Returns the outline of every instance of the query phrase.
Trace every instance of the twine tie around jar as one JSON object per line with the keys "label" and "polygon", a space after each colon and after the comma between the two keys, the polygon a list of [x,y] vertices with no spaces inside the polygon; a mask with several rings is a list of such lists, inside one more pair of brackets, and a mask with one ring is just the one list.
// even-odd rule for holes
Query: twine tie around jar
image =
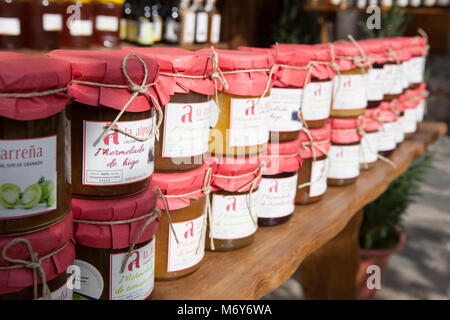
{"label": "twine tie around jar", "polygon": [[[154,136],[159,137],[158,133],[163,119],[163,114],[158,101],[153,95],[149,93],[148,89],[157,83],[146,84],[148,76],[148,70],[146,64],[142,58],[136,54],[132,53],[128,53],[124,58],[121,65],[122,72],[129,84],[127,85],[121,85],[107,84],[77,80],[72,80],[73,83],[95,87],[119,89],[127,89],[132,92],[132,94],[115,119],[108,125],[103,133],[94,143],[95,146],[106,137],[112,129],[137,141],[143,142],[148,140]],[[152,131],[147,137],[139,137],[121,129],[116,126],[122,115],[138,95],[143,95],[150,98],[156,108],[157,114],[157,121],[156,126],[152,125]],[[127,62],[130,56],[133,56],[138,59],[142,66],[144,71],[144,75],[141,85],[137,84],[129,77],[127,70]]]}
{"label": "twine tie around jar", "polygon": [[[38,254],[34,251],[32,246],[28,239],[22,238],[15,238],[6,245],[4,247],[1,254],[3,260],[14,264],[14,265],[4,267],[0,265],[0,270],[7,270],[24,268],[31,269],[33,274],[33,295],[34,299],[38,299],[38,277],[40,278],[42,287],[42,298],[45,300],[51,300],[51,292],[48,286],[46,276],[42,263],[44,260],[48,259],[57,254],[67,247],[69,240],[63,246],[48,254],[40,258]],[[8,249],[20,243],[25,244],[29,254],[31,260],[16,259],[9,257],[7,253]]]}

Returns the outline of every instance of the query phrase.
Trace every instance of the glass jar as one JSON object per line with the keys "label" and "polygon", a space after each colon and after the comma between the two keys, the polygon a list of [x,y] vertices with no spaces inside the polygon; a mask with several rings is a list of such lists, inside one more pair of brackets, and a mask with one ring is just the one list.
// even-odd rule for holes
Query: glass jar
{"label": "glass jar", "polygon": [[357,117],[364,114],[367,106],[367,88],[368,82],[367,69],[360,67],[356,67],[352,69],[339,72],[342,74],[334,77],[333,82],[334,99],[332,101],[332,107],[330,116],[336,118],[344,118]]}
{"label": "glass jar", "polygon": [[[64,3],[63,14],[64,12],[63,25],[63,29],[61,39],[61,46],[69,48],[75,48],[77,49],[88,48],[92,45],[94,17],[94,5],[92,4],[92,0],[81,0],[73,1],[69,0]],[[80,20],[75,20],[72,15],[76,13],[79,9]]]}
{"label": "glass jar", "polygon": [[[70,132],[69,111],[66,107],[70,100],[69,96],[63,93],[30,98],[1,98],[0,105],[0,236],[27,233],[45,228],[61,220],[69,213],[71,208],[70,153]],[[0,93],[21,93],[42,92],[50,89],[66,87],[70,79],[70,66],[66,63],[45,57],[28,56],[12,53],[0,54],[0,78],[5,79],[0,89]],[[46,82],[41,81],[40,77],[47,78]]]}
{"label": "glass jar", "polygon": [[61,1],[57,0],[24,0],[24,8],[28,18],[24,20],[25,31],[26,29],[25,38],[26,46],[33,49],[40,50],[51,50],[59,48],[61,33],[63,25],[63,6]]}
{"label": "glass jar", "polygon": [[222,190],[213,192],[211,197],[212,215],[212,223],[207,227],[206,249],[212,251],[213,249],[211,245],[210,230],[212,224],[211,234],[214,245],[214,251],[233,251],[247,246],[252,243],[258,227],[258,213],[260,209],[259,205],[260,201],[260,194],[257,187],[250,193],[250,191],[244,192],[230,192]]}
{"label": "glass jar", "polygon": [[13,0],[0,0],[0,49],[6,49],[10,50],[17,49],[23,47],[24,43],[24,30],[25,12],[23,6],[24,5],[23,1]]}
{"label": "glass jar", "polygon": [[387,157],[391,155],[394,151],[396,147],[396,121],[397,117],[392,111],[384,110],[379,113],[380,119],[382,121],[382,125],[379,131],[379,138],[377,146],[378,152],[381,156]]}
{"label": "glass jar", "polygon": [[360,170],[367,170],[372,169],[375,165],[378,158],[378,150],[377,150],[379,139],[379,130],[374,128],[365,128],[365,136],[361,138],[360,159]]}
{"label": "glass jar", "polygon": [[408,72],[410,85],[409,88],[414,90],[415,89],[419,88],[421,84],[424,80],[424,74],[425,70],[426,60],[425,56],[418,56],[411,58],[411,59],[408,63],[409,72],[408,70]]}
{"label": "glass jar", "polygon": [[391,102],[399,98],[403,91],[403,84],[401,74],[402,70],[401,69],[401,65],[393,62],[388,62],[383,65],[384,75],[384,92],[383,101],[387,102]]}
{"label": "glass jar", "polygon": [[102,46],[108,48],[117,47],[120,43],[120,22],[124,0],[97,0],[94,4],[94,12],[95,18],[94,22],[93,43],[98,46]]}
{"label": "glass jar", "polygon": [[311,129],[321,128],[325,126],[330,115],[332,95],[333,89],[332,91],[333,82],[330,80],[319,80],[318,78],[312,77],[311,82],[306,85],[303,103],[301,109],[302,117],[308,128]]}
{"label": "glass jar", "polygon": [[384,82],[384,73],[383,64],[378,63],[374,63],[371,68],[368,72],[368,86],[367,95],[368,103],[367,108],[374,108],[378,107],[383,100],[384,96],[385,89]]}

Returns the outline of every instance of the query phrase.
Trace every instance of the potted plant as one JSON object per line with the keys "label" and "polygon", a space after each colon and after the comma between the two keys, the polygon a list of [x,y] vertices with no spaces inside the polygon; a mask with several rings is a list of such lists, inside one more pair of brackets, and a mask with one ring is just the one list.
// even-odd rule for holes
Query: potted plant
{"label": "potted plant", "polygon": [[402,250],[406,241],[406,236],[402,224],[402,218],[408,207],[415,199],[419,192],[419,184],[423,179],[427,169],[431,167],[432,159],[433,155],[429,151],[414,161],[404,174],[392,182],[381,196],[371,203],[366,206],[363,211],[363,220],[361,225],[359,234],[360,252],[360,263],[357,298],[360,299],[372,299],[376,290],[369,289],[367,285],[367,280],[370,274],[367,274],[367,268],[371,265],[379,266],[382,274],[388,263],[390,257],[394,254]]}

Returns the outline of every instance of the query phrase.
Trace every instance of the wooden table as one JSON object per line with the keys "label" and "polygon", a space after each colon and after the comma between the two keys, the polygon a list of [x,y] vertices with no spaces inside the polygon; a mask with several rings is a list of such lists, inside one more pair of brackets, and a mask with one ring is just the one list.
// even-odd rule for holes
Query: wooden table
{"label": "wooden table", "polygon": [[[380,160],[372,170],[363,172],[355,184],[343,187],[329,187],[323,201],[305,206],[297,206],[291,221],[282,225],[271,227],[262,227],[256,232],[254,243],[247,247],[236,251],[224,253],[214,252],[206,252],[203,264],[198,271],[184,278],[171,281],[160,281],[156,282],[154,299],[172,299],[177,300],[202,299],[258,299],[277,288],[293,274],[302,262],[302,281],[306,298],[353,298],[353,285],[349,285],[355,276],[358,260],[357,232],[361,218],[358,214],[365,205],[374,200],[386,190],[388,184],[404,172],[413,160],[424,153],[428,145],[436,140],[447,131],[445,123],[424,123],[413,138],[404,142],[390,158],[399,166],[395,169]],[[331,268],[337,272],[330,274]]]}

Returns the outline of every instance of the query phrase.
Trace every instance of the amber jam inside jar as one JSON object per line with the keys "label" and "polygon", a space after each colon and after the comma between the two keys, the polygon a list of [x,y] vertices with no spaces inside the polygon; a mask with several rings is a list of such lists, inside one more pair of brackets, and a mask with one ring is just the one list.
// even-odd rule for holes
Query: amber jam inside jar
{"label": "amber jam inside jar", "polygon": [[24,3],[25,7],[24,7],[27,17],[24,21],[26,32],[25,36],[26,46],[34,49],[43,50],[50,50],[59,48],[60,42],[60,36],[63,24],[63,13],[62,9],[63,7],[61,1],[55,0],[25,0]]}
{"label": "amber jam inside jar", "polygon": [[325,125],[330,115],[332,95],[333,89],[332,90],[333,82],[330,80],[320,80],[312,76],[311,82],[305,88],[303,103],[301,109],[303,120],[310,129],[321,128]]}
{"label": "amber jam inside jar", "polygon": [[[128,253],[129,248],[112,250],[112,249],[93,248],[77,244],[76,247],[76,258],[74,265],[79,267],[81,272],[81,278],[86,279],[79,290],[74,287],[73,300],[143,300],[150,299],[154,292],[154,277],[155,243],[154,238],[136,245],[129,257],[122,274],[121,271],[123,260]],[[140,284],[140,288],[133,290],[132,286]],[[138,278],[138,281],[132,278]]]}
{"label": "amber jam inside jar", "polygon": [[187,94],[175,93],[171,98],[170,102],[162,108],[164,115],[164,122],[160,129],[160,138],[156,141],[155,150],[155,172],[177,172],[191,170],[200,167],[203,163],[204,154],[208,151],[208,145],[211,109],[210,96],[192,92]]}
{"label": "amber jam inside jar", "polygon": [[329,166],[327,184],[330,186],[341,186],[350,184],[355,182],[359,176],[360,170],[359,157],[360,141],[352,143],[343,144],[332,142],[332,145],[328,154],[329,158]]}
{"label": "amber jam inside jar", "polygon": [[[72,190],[74,197],[85,198],[112,198],[133,195],[146,189],[149,183],[148,178],[153,172],[154,162],[154,138],[141,142],[112,129],[102,141],[98,141],[105,129],[116,117],[119,111],[111,108],[91,106],[72,101],[72,123]],[[154,110],[140,112],[125,112],[117,123],[117,127],[140,137],[147,137],[153,129],[154,123]]]}
{"label": "amber jam inside jar", "polygon": [[[72,292],[66,286],[68,278],[67,273],[63,272],[55,278],[46,282],[50,290],[51,294],[50,296],[52,300],[72,300]],[[34,300],[34,286],[31,286],[17,292],[0,295],[0,301],[11,300]],[[42,284],[38,284],[37,288],[38,296],[38,300],[43,299],[42,296],[43,289]]]}
{"label": "amber jam inside jar", "polygon": [[274,175],[263,175],[259,188],[260,196],[260,207],[258,213],[258,226],[272,226],[281,224],[287,222],[291,217],[295,209],[294,201],[297,189],[297,171],[293,172],[285,172]]}
{"label": "amber jam inside jar", "polygon": [[[210,131],[209,151],[212,156],[232,156],[243,157],[257,155],[264,153],[267,149],[267,142],[269,138],[269,131],[267,127],[265,118],[269,107],[268,104],[269,100],[262,98],[258,105],[260,97],[250,96],[242,96],[220,92],[217,97],[220,110],[216,126]],[[265,97],[270,96],[268,92]]]}
{"label": "amber jam inside jar", "polygon": [[173,226],[175,230],[179,243],[177,244],[176,239],[170,227],[168,218],[165,213],[161,215],[160,224],[156,236],[156,245],[155,278],[158,280],[170,280],[180,278],[192,273],[198,269],[203,262],[204,252],[204,229],[206,224],[205,217],[206,198],[204,197],[195,200],[190,200],[190,206],[180,209],[170,211]]}
{"label": "amber jam inside jar", "polygon": [[54,224],[64,218],[71,211],[70,156],[70,125],[68,119],[69,110],[65,110],[47,118],[27,121],[19,121],[6,118],[0,116],[0,187],[0,236],[9,235],[23,234],[42,229]]}
{"label": "amber jam inside jar", "polygon": [[[64,2],[64,9],[63,29],[61,39],[61,46],[69,48],[88,48],[92,45],[94,8],[91,0],[81,0],[79,1],[70,1]],[[70,6],[75,6],[75,5],[79,7],[80,13],[80,19],[70,25],[69,20],[73,12],[67,9]]]}
{"label": "amber jam inside jar", "polygon": [[302,167],[298,171],[298,186],[308,183],[312,184],[301,188],[297,188],[297,191],[295,199],[295,204],[302,204],[302,205],[316,202],[322,199],[325,194],[327,187],[327,182],[326,171],[328,160],[327,155],[323,155],[315,159],[311,158],[304,158],[302,163]]}
{"label": "amber jam inside jar", "polygon": [[[0,0],[0,48],[7,49],[14,49],[21,48],[24,44],[24,27],[25,13],[23,9],[23,1],[15,0]],[[30,17],[26,17],[27,19]]]}
{"label": "amber jam inside jar", "polygon": [[367,170],[372,169],[375,165],[377,160],[378,150],[379,136],[380,138],[379,130],[366,130],[365,136],[361,139],[360,158],[360,170]]}
{"label": "amber jam inside jar", "polygon": [[342,118],[357,117],[364,114],[367,106],[367,97],[366,93],[367,89],[367,69],[361,67],[357,67],[350,70],[340,72],[341,76],[335,76],[333,80],[333,84],[335,95],[333,98],[330,116],[337,118]]}
{"label": "amber jam inside jar", "polygon": [[222,190],[217,191],[212,193],[211,199],[212,213],[212,239],[214,246],[214,250],[211,245],[210,230],[211,226],[209,225],[207,230],[206,249],[211,251],[231,251],[239,249],[249,245],[253,242],[254,235],[258,227],[258,214],[260,198],[260,194],[256,187],[250,195],[250,191],[246,192],[229,192]]}
{"label": "amber jam inside jar", "polygon": [[120,43],[119,32],[120,20],[122,13],[122,5],[125,0],[97,0],[94,4],[95,18],[94,22],[94,26],[93,41],[95,45],[102,46],[107,48],[111,48],[119,45]]}

